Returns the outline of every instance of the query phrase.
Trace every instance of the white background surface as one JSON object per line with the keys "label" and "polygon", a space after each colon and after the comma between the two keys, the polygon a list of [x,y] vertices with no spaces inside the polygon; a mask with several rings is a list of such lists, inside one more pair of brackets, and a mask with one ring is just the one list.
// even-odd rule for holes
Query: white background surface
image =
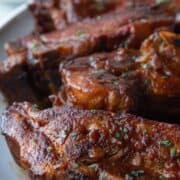
{"label": "white background surface", "polygon": [[[20,36],[22,36],[31,32],[32,32],[33,26],[33,21],[31,16],[24,5],[22,6],[14,5],[10,6],[10,5],[6,6],[4,5],[2,6],[1,0],[0,1],[0,8],[4,10],[2,12],[0,9],[0,60],[2,60],[6,58],[5,52],[3,47],[5,42],[15,39]],[[14,162],[4,140],[4,139],[0,134],[0,180],[28,180],[27,176],[24,173]],[[5,105],[6,105],[3,99],[3,97],[0,93],[0,114],[4,109]],[[9,12],[6,10],[9,9]]]}
{"label": "white background surface", "polygon": [[27,2],[27,0],[0,0],[0,23],[3,19],[3,22],[7,17],[8,15],[9,17],[10,13],[23,3]]}

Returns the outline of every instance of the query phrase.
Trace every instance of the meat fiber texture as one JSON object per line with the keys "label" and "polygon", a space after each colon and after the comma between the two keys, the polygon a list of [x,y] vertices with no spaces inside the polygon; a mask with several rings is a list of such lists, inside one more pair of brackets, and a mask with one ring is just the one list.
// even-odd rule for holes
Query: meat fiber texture
{"label": "meat fiber texture", "polygon": [[179,154],[180,142],[180,129],[179,125],[173,125],[157,122],[132,115],[121,115],[99,110],[83,110],[67,107],[69,106],[56,107],[40,111],[35,105],[27,103],[15,103],[8,108],[1,118],[0,127],[6,139],[10,149],[17,163],[23,168],[29,172],[31,179],[49,179],[100,179],[132,179],[136,178],[141,179],[159,179],[166,178],[174,180],[180,178]]}

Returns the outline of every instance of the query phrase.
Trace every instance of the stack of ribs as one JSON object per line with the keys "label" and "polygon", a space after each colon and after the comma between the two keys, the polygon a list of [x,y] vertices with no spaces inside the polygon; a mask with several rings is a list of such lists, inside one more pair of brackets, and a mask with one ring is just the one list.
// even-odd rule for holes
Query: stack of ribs
{"label": "stack of ribs", "polygon": [[178,20],[180,4],[178,0],[164,1],[145,0],[144,2],[136,0],[129,1],[121,0],[36,0],[28,6],[35,20],[34,32],[24,37],[19,37],[16,41],[8,42],[5,46],[8,58],[0,63],[0,88],[10,105],[0,118],[0,129],[5,138],[17,164],[28,172],[31,180],[41,180],[70,179],[81,180],[88,179],[119,180],[123,179],[130,180],[138,179],[146,180],[157,179],[161,180],[172,179],[180,179],[180,128],[179,124],[180,108],[180,37],[178,33],[180,29]]}

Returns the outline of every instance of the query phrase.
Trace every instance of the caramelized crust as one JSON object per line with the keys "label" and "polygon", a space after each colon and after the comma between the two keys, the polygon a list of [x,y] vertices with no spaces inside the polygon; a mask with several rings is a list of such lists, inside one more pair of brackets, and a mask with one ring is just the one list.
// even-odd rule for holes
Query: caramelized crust
{"label": "caramelized crust", "polygon": [[180,3],[176,0],[166,1],[144,0],[145,1],[137,0],[130,1],[122,0],[67,0],[60,0],[62,1],[54,0],[43,1],[41,0],[35,0],[35,2],[30,5],[30,10],[31,10],[36,22],[37,26],[37,30],[42,33],[43,32],[49,32],[55,30],[61,30],[73,23],[74,23],[88,19],[93,18],[98,18],[102,15],[115,11],[121,12],[123,8],[130,8],[132,12],[134,7],[143,7],[148,6],[152,7],[165,6],[167,7],[166,10],[173,8],[179,9],[177,8],[180,7]]}
{"label": "caramelized crust", "polygon": [[25,61],[24,55],[22,54],[18,55],[16,55],[6,60],[7,61],[0,62],[0,88],[6,99],[9,104],[11,104],[15,101],[17,102],[21,102],[26,100],[31,102],[38,103],[39,105],[39,100],[38,100],[36,92],[34,92],[33,88],[31,85],[30,80],[28,74],[26,70]]}
{"label": "caramelized crust", "polygon": [[11,43],[6,46],[7,51],[10,56],[24,52],[26,55],[27,68],[33,83],[35,84],[36,91],[46,97],[51,94],[56,94],[60,85],[60,81],[58,75],[58,69],[59,63],[63,60],[67,60],[87,55],[96,52],[113,50],[123,46],[136,48],[140,46],[141,42],[158,28],[165,26],[166,28],[174,24],[174,13],[168,12],[170,11],[164,12],[164,7],[159,7],[154,9],[145,8],[141,9],[137,9],[133,11],[129,10],[125,10],[120,13],[114,12],[110,14],[102,16],[100,19],[95,19],[78,23],[68,27],[63,31],[58,31],[39,36],[29,36],[18,40],[18,41]]}
{"label": "caramelized crust", "polygon": [[89,53],[96,52],[102,50],[111,50],[119,46],[134,47],[136,48],[140,46],[142,41],[146,38],[152,33],[159,28],[173,26],[175,22],[175,13],[171,11],[165,11],[164,7],[161,6],[157,8],[137,8],[132,10],[130,9],[125,9],[120,12],[113,12],[109,14],[102,16],[98,19],[93,19],[77,23],[68,27],[62,31],[56,31],[45,35],[37,36],[31,38],[27,37],[21,38],[14,42],[8,43],[6,46],[7,54],[12,55],[22,51],[23,48],[27,49],[32,56],[37,59],[43,57],[47,59],[48,52],[51,52],[59,54],[60,58],[64,58],[71,57],[86,55]]}
{"label": "caramelized crust", "polygon": [[170,125],[165,123],[161,123],[143,119],[132,115],[120,115],[108,112],[100,111],[91,111],[74,109],[69,107],[56,107],[42,111],[38,110],[34,107],[27,103],[18,104],[16,103],[7,110],[1,119],[1,129],[6,138],[10,148],[17,162],[26,170],[31,174],[32,179],[96,179],[100,178],[107,179],[132,179],[136,178],[141,179],[162,179],[162,177],[172,179],[180,179],[179,169],[180,171],[179,161],[180,151],[179,136],[180,129],[179,125]]}
{"label": "caramelized crust", "polygon": [[136,65],[135,60],[139,54],[136,50],[120,49],[111,53],[105,53],[95,54],[90,56],[77,59],[68,62],[61,66],[60,71],[63,83],[63,87],[60,93],[58,98],[53,99],[55,105],[59,105],[59,99],[63,103],[71,105],[80,107],[84,109],[102,109],[114,111],[129,112],[137,111],[139,102],[138,101],[140,94],[140,77],[134,72],[130,72],[134,70]]}
{"label": "caramelized crust", "polygon": [[163,32],[156,33],[146,40],[143,44],[141,48],[142,56],[138,60],[141,64],[140,72],[146,78],[145,85],[146,83],[147,101],[145,102],[152,104],[148,108],[149,114],[155,113],[156,115],[165,113],[170,115],[173,114],[179,114],[180,110],[180,52],[180,36],[173,33],[167,32],[161,31]]}

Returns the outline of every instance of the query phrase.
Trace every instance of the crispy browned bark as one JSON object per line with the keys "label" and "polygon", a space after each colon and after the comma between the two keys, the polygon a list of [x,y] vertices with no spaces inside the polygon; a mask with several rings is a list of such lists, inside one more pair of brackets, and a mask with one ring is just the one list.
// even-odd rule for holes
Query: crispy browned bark
{"label": "crispy browned bark", "polygon": [[16,103],[7,110],[2,117],[0,122],[2,131],[6,138],[10,148],[16,160],[20,165],[31,174],[32,179],[97,179],[101,178],[106,179],[132,179],[136,178],[141,179],[158,179],[165,177],[172,179],[180,179],[179,171],[180,169],[179,163],[180,133],[180,129],[179,125],[172,125],[153,121],[130,115],[120,115],[103,111],[91,111],[74,109],[69,107],[65,107],[53,108],[42,111],[37,110],[31,105],[27,103],[18,104]]}
{"label": "crispy browned bark", "polygon": [[53,99],[55,105],[59,105],[59,103],[63,103],[83,108],[84,109],[100,109],[123,112],[138,112],[139,108],[140,100],[142,95],[141,86],[141,79],[138,75],[134,70],[136,70],[136,64],[135,60],[139,55],[138,51],[124,49],[120,49],[111,53],[102,53],[96,54],[86,57],[79,58],[63,64],[60,68],[60,72],[63,82],[63,86],[57,98]]}
{"label": "crispy browned bark", "polygon": [[159,32],[149,37],[142,45],[141,50],[142,56],[138,60],[141,64],[140,72],[145,79],[146,92],[147,96],[146,103],[147,107],[146,111],[151,115],[155,114],[156,116],[160,115],[168,118],[168,114],[169,115],[175,114],[173,115],[179,116],[180,108],[180,43],[179,45],[180,40],[180,36],[176,34],[168,32]]}

